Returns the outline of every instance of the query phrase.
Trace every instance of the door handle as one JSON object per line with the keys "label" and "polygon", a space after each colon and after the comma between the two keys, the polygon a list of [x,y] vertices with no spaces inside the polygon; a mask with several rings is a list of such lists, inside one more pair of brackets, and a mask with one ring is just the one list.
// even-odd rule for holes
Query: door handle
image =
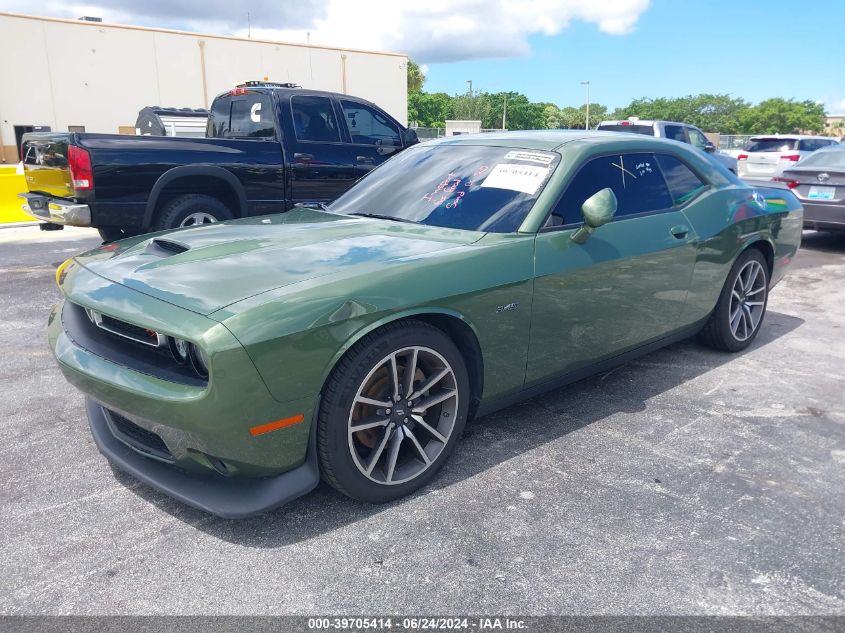
{"label": "door handle", "polygon": [[688,235],[689,231],[689,227],[685,225],[679,225],[671,228],[670,229],[671,234],[678,239],[684,239]]}
{"label": "door handle", "polygon": [[314,157],[312,154],[306,153],[300,153],[296,152],[298,153],[294,153],[294,161],[307,162],[313,161]]}
{"label": "door handle", "polygon": [[374,160],[372,157],[364,156],[360,155],[356,157],[357,163],[362,164],[374,164]]}

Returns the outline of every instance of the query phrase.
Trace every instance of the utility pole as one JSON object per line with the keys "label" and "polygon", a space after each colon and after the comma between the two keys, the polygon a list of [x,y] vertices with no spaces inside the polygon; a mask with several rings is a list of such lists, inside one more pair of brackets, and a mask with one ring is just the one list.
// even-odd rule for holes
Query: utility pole
{"label": "utility pole", "polygon": [[590,129],[589,121],[590,115],[589,116],[590,109],[590,81],[589,80],[585,81],[580,81],[581,85],[586,85],[586,114],[585,131]]}
{"label": "utility pole", "polygon": [[502,129],[505,130],[507,129],[506,125],[507,107],[507,94],[504,95],[502,126]]}
{"label": "utility pole", "polygon": [[247,12],[248,30],[248,38],[251,38],[251,19],[250,12]]}

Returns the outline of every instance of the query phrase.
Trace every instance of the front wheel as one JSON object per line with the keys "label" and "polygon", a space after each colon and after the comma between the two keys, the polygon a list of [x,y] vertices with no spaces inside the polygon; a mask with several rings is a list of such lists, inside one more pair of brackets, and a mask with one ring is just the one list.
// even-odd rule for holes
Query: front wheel
{"label": "front wheel", "polygon": [[767,262],[759,250],[753,248],[742,253],[731,269],[716,306],[700,335],[701,341],[712,348],[734,352],[739,351],[749,346],[760,330],[767,306],[769,279]]}
{"label": "front wheel", "polygon": [[319,415],[317,432],[322,478],[339,491],[358,500],[378,503],[392,500],[413,492],[431,480],[451,454],[464,428],[470,396],[468,376],[463,358],[452,340],[440,330],[422,322],[409,321],[386,327],[361,339],[338,364],[327,383]]}

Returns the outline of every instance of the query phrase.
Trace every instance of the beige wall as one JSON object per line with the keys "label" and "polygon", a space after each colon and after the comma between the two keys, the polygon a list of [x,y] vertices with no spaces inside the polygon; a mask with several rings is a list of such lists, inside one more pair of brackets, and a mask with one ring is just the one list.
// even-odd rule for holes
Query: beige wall
{"label": "beige wall", "polygon": [[66,131],[68,125],[84,125],[89,132],[117,133],[120,126],[133,125],[139,110],[148,105],[180,107],[207,107],[215,95],[244,80],[268,77],[271,81],[294,82],[308,88],[342,92],[362,97],[378,104],[403,124],[407,123],[406,55],[368,52],[194,34],[162,30],[40,18],[0,13],[0,41],[5,51],[15,51],[0,64],[0,131],[7,161],[14,160],[14,125],[50,125],[54,131]]}

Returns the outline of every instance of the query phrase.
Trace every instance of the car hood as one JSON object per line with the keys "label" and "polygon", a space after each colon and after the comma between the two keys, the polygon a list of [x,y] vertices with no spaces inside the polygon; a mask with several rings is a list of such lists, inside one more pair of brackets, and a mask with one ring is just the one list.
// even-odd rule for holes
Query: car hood
{"label": "car hood", "polygon": [[77,262],[92,272],[111,281],[200,314],[206,315],[243,299],[284,286],[339,274],[370,274],[448,249],[478,241],[483,233],[347,216],[302,208],[296,208],[284,214],[221,223],[155,234],[105,245],[75,258]]}

